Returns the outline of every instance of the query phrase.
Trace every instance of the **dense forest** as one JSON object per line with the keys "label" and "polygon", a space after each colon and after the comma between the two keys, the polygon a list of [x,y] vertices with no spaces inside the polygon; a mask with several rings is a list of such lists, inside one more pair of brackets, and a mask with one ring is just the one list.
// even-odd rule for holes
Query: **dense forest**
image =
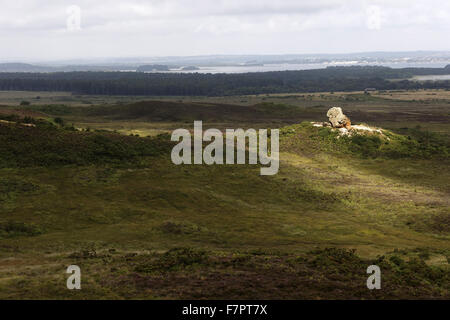
{"label": "dense forest", "polygon": [[211,96],[293,92],[345,91],[362,90],[369,87],[381,90],[436,88],[450,89],[450,81],[410,81],[405,79],[418,75],[439,75],[450,74],[450,64],[443,68],[407,68],[397,69],[375,66],[329,67],[325,69],[290,71],[243,73],[239,74],[161,73],[119,72],[69,72],[47,73],[0,73],[0,90],[62,91],[67,91],[80,94],[125,95],[203,95]]}

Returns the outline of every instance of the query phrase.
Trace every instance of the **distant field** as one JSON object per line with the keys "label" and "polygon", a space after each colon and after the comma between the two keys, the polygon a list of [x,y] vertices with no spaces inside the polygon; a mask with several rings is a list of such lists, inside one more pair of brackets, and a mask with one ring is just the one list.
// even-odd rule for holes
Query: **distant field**
{"label": "distant field", "polygon": [[[169,101],[184,104],[194,103],[239,106],[253,106],[258,104],[267,103],[297,107],[298,111],[291,109],[278,112],[273,118],[275,121],[250,116],[246,119],[227,119],[220,111],[209,115],[207,120],[201,117],[197,120],[207,121],[213,119],[216,126],[223,127],[237,122],[250,126],[257,124],[271,127],[307,120],[326,121],[326,110],[332,106],[340,106],[350,117],[354,123],[364,122],[372,125],[395,129],[418,126],[444,134],[450,133],[450,91],[442,90],[398,91],[376,91],[366,95],[362,92],[337,92],[282,94],[216,97],[152,97],[152,98],[136,96],[95,96],[73,95],[69,93],[29,92],[4,91],[0,92],[0,111],[20,105],[21,101],[27,101],[31,104],[27,109],[37,111],[43,109],[38,106],[53,105],[61,105],[71,107],[95,107],[99,105],[125,105],[143,101]],[[77,115],[69,111],[65,114],[56,114],[79,127],[102,128],[116,130],[126,133],[131,131],[145,135],[176,128],[181,123],[192,122],[193,118],[182,110],[172,109],[180,121],[172,119],[168,121],[151,118],[142,119],[138,117],[122,119],[123,123],[100,116],[96,117]],[[292,118],[287,112],[296,113]],[[50,111],[49,116],[55,116]],[[276,110],[276,106],[271,108]]]}
{"label": "distant field", "polygon": [[416,76],[411,79],[421,81],[426,81],[433,80],[431,81],[442,80],[448,80],[450,79],[450,75],[426,75],[422,76]]}
{"label": "distant field", "polygon": [[74,95],[69,92],[50,92],[46,91],[42,92],[28,91],[0,91],[0,105],[19,105],[23,101],[27,101],[33,104],[39,105],[48,104],[61,104],[83,106],[95,104],[114,103],[122,101],[136,101],[144,98],[134,97],[125,97],[115,96],[111,97],[105,96],[81,95]]}
{"label": "distant field", "polygon": [[[20,104],[21,101],[26,100],[38,104],[63,103],[71,105],[82,105],[109,103],[117,103],[138,101],[145,100],[163,100],[191,102],[208,102],[227,103],[247,105],[268,100],[271,101],[300,101],[305,100],[322,101],[337,100],[365,93],[361,91],[345,92],[286,93],[233,96],[220,97],[192,96],[178,96],[174,97],[166,96],[116,96],[94,95],[75,95],[69,92],[58,92],[12,91],[0,91],[0,105],[9,105]],[[370,92],[370,96],[388,99],[411,100],[432,100],[439,99],[450,100],[450,90],[438,89],[430,89],[428,90],[385,90]]]}

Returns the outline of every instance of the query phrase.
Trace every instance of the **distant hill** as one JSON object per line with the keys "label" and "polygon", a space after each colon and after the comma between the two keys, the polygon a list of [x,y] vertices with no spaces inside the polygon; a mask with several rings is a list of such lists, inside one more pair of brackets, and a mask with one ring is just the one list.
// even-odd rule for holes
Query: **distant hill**
{"label": "distant hill", "polygon": [[192,71],[199,70],[201,69],[195,66],[184,66],[186,67],[182,67],[181,70],[186,71]]}
{"label": "distant hill", "polygon": [[126,70],[127,71],[134,71],[135,67],[128,65],[76,65],[54,66],[43,66],[24,63],[0,63],[0,72],[5,72],[14,73],[18,72],[37,73],[62,72],[104,72],[113,72]]}
{"label": "distant hill", "polygon": [[52,70],[54,68],[50,67],[39,66],[23,63],[1,63],[0,66],[0,72],[48,72]]}

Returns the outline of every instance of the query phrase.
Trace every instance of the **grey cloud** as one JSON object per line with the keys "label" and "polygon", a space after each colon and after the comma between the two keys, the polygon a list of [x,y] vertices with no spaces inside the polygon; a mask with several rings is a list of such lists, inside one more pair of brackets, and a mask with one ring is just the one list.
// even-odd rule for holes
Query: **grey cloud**
{"label": "grey cloud", "polygon": [[[82,55],[109,56],[140,55],[180,55],[222,53],[282,53],[363,51],[378,50],[424,50],[441,49],[450,50],[450,45],[447,40],[450,29],[450,3],[446,0],[398,0],[394,1],[380,0],[306,0],[102,0],[19,0],[11,1],[2,0],[0,13],[0,58],[26,55],[35,58],[54,57],[70,57]],[[67,8],[70,4],[81,7],[81,30],[73,33],[66,31]],[[366,9],[371,6],[379,7],[379,15],[371,23]]]}

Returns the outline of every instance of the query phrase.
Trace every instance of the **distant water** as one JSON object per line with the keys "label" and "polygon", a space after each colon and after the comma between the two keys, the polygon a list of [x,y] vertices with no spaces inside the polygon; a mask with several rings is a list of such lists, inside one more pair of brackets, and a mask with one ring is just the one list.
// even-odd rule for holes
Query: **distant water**
{"label": "distant water", "polygon": [[450,80],[450,75],[425,75],[423,76],[416,76],[411,79],[414,80],[419,80],[423,81],[430,80],[434,81],[439,80]]}
{"label": "distant water", "polygon": [[278,64],[251,65],[233,66],[220,66],[202,67],[198,70],[173,70],[167,72],[171,73],[237,73],[260,72],[278,71],[297,70],[301,70],[322,69],[331,66],[375,66],[373,65],[381,66],[385,66],[393,68],[419,67],[436,68],[440,68],[444,67],[450,63],[450,59],[449,61],[423,63],[403,62],[388,62],[384,63],[352,61],[343,62],[323,63],[299,64],[292,64],[288,63]]}

